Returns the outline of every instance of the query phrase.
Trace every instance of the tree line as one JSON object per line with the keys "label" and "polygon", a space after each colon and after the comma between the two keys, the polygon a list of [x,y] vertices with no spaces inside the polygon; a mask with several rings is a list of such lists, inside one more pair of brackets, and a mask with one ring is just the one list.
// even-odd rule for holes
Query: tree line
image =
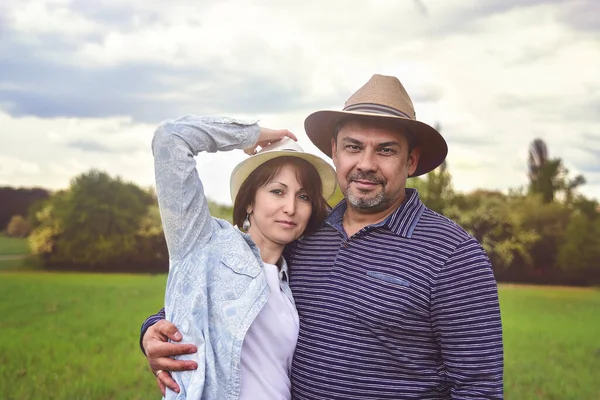
{"label": "tree line", "polygon": [[528,153],[528,187],[511,189],[508,194],[497,191],[479,190],[468,193],[454,193],[449,172],[446,163],[421,179],[414,179],[410,185],[417,188],[424,203],[430,208],[454,220],[473,235],[482,245],[490,257],[496,278],[501,281],[553,284],[600,285],[600,209],[597,200],[587,198],[577,192],[577,188],[586,183],[582,174],[572,177],[560,158],[551,158],[544,140],[536,139],[531,143]]}
{"label": "tree line", "polygon": [[[572,177],[560,158],[551,158],[544,140],[536,139],[530,144],[528,162],[528,185],[508,192],[477,190],[467,193],[454,192],[449,166],[445,163],[422,178],[410,178],[408,185],[417,188],[421,199],[429,208],[452,219],[472,234],[488,252],[498,281],[581,285],[600,284],[600,209],[597,201],[583,196],[576,190],[586,182],[582,175]],[[145,189],[97,170],[92,170],[74,178],[68,189],[50,194],[39,189],[23,190],[0,188],[0,201],[3,206],[0,222],[9,220],[4,232],[13,236],[29,234],[30,247],[48,269],[71,269],[97,271],[162,272],[168,269],[168,256],[155,195],[153,189]],[[231,221],[232,207],[210,203],[212,215]],[[331,203],[336,203],[343,197],[339,189]]]}

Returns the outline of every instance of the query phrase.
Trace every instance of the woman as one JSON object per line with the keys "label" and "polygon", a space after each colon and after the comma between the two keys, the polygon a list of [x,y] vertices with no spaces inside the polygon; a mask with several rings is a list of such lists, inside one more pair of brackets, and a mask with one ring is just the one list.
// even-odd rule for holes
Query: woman
{"label": "woman", "polygon": [[[167,391],[166,399],[216,399],[291,399],[290,368],[299,328],[298,317],[287,281],[287,266],[281,254],[285,245],[318,228],[328,213],[326,200],[335,190],[335,173],[332,167],[319,157],[303,152],[295,142],[295,136],[287,130],[277,131],[260,127],[255,123],[247,123],[223,118],[186,116],[178,120],[163,122],[156,131],[153,141],[157,195],[170,258],[170,268],[165,297],[166,318],[180,327],[184,342],[195,343],[199,352],[186,357],[198,363],[198,370],[175,373],[174,377],[182,390],[178,393]],[[234,204],[233,217],[235,226],[210,216],[208,205],[193,157],[199,153],[241,149],[253,154],[258,144],[261,151],[238,164],[231,175],[230,188]]]}

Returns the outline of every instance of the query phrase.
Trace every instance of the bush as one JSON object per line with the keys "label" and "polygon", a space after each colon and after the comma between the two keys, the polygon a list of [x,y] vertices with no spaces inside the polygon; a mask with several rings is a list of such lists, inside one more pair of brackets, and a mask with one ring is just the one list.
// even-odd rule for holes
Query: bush
{"label": "bush", "polygon": [[31,228],[29,222],[20,215],[14,215],[10,220],[7,226],[6,232],[7,236],[15,238],[24,238],[29,235]]}

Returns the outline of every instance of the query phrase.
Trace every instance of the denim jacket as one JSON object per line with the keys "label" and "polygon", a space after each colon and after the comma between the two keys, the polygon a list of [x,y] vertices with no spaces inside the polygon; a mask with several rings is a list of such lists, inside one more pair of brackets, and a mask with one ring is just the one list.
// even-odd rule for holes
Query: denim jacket
{"label": "denim jacket", "polygon": [[[222,400],[239,398],[241,384],[240,361],[243,340],[248,329],[269,298],[269,289],[258,248],[250,237],[226,221],[211,217],[201,181],[197,173],[194,157],[200,152],[213,152],[247,148],[256,143],[259,133],[257,122],[248,123],[225,118],[186,116],[177,120],[164,121],[155,132],[152,145],[155,162],[156,188],[163,226],[169,252],[170,266],[165,299],[166,319],[174,323],[183,335],[182,343],[194,343],[198,349],[197,353],[177,357],[197,362],[199,368],[194,371],[173,372],[173,377],[182,389],[179,394],[167,389],[166,399]],[[287,265],[283,259],[280,276],[285,276],[281,283],[282,289],[293,301],[287,281]]]}

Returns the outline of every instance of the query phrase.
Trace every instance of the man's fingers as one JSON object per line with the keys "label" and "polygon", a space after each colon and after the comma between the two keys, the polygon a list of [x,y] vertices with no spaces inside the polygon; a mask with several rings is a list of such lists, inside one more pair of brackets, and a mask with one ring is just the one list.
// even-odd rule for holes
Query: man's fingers
{"label": "man's fingers", "polygon": [[148,359],[154,359],[164,357],[170,357],[187,354],[191,354],[197,352],[197,346],[190,344],[180,344],[174,343],[153,341],[148,343],[146,350],[146,354]]}
{"label": "man's fingers", "polygon": [[182,336],[175,325],[165,320],[161,320],[155,324],[156,330],[161,335],[165,336],[174,341],[180,341],[182,338]]}
{"label": "man's fingers", "polygon": [[189,360],[177,360],[167,357],[163,357],[159,358],[149,358],[150,365],[153,371],[163,370],[166,371],[184,371],[193,370],[197,369],[197,363],[193,361]]}
{"label": "man's fingers", "polygon": [[158,383],[161,388],[162,393],[163,391],[163,396],[165,395],[166,387],[167,387],[176,392],[179,393],[180,389],[178,385],[175,381],[167,371],[162,371],[157,377]]}
{"label": "man's fingers", "polygon": [[164,398],[166,395],[166,388],[165,386],[157,376],[156,381],[157,379],[157,384]]}

